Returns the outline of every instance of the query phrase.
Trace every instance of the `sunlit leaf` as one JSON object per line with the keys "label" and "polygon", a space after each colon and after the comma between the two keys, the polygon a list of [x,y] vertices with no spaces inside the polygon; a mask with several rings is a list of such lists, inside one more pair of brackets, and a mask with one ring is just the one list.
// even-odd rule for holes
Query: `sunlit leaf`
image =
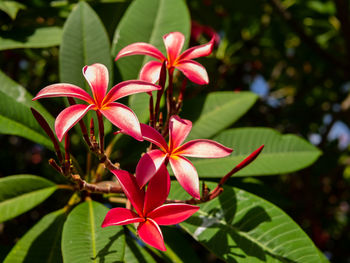
{"label": "sunlit leaf", "polygon": [[112,262],[118,262],[122,260],[124,251],[125,241],[123,228],[120,226],[114,226],[102,228],[101,225],[105,216],[108,211],[108,208],[97,202],[89,200],[74,208],[72,212],[69,215],[64,225],[62,237],[62,250],[64,262],[84,263],[89,262],[103,262],[107,263]]}
{"label": "sunlit leaf", "polygon": [[[320,259],[318,250],[309,238],[295,222],[279,208],[259,197],[237,188],[225,186],[224,191],[219,197],[209,202],[200,205],[201,209],[185,222],[180,224],[184,229],[216,255],[227,262],[300,262],[319,263]],[[186,199],[188,195],[177,185],[173,185],[171,194],[172,198],[181,199]],[[217,185],[214,183],[208,183],[209,188],[212,189]]]}
{"label": "sunlit leaf", "polygon": [[39,263],[43,262],[58,263],[62,262],[61,247],[61,235],[64,222],[66,218],[65,212],[63,209],[51,213],[45,216],[24,235],[16,244],[7,256],[4,263],[33,262]]}
{"label": "sunlit leaf", "polygon": [[202,96],[185,102],[183,111],[180,117],[189,119],[193,121],[193,127],[189,136],[188,139],[209,138],[231,125],[236,121],[250,109],[258,98],[256,94],[249,92],[214,92],[204,97]]}
{"label": "sunlit leaf", "polygon": [[17,29],[14,31],[3,33],[0,37],[0,50],[12,49],[23,48],[44,48],[53,46],[57,46],[61,43],[62,35],[62,28],[58,27],[40,27],[42,28],[24,29]]}
{"label": "sunlit leaf", "polygon": [[234,176],[271,175],[293,172],[309,166],[320,156],[321,152],[314,146],[298,136],[291,134],[282,135],[273,129],[265,128],[238,128],[225,131],[221,133],[213,139],[234,150],[232,154],[228,157],[219,159],[192,159],[200,177],[222,177],[252,152],[264,143],[265,147],[256,160],[236,174]]}
{"label": "sunlit leaf", "polygon": [[19,10],[27,8],[26,7],[26,6],[18,2],[14,1],[9,1],[3,0],[1,1],[0,2],[0,10],[1,10],[8,14],[11,18],[13,20],[15,19]]}
{"label": "sunlit leaf", "polygon": [[43,178],[37,176],[31,175],[12,175],[0,179],[0,222],[6,221],[26,212],[34,207],[38,205],[50,196],[57,188],[55,184]]}

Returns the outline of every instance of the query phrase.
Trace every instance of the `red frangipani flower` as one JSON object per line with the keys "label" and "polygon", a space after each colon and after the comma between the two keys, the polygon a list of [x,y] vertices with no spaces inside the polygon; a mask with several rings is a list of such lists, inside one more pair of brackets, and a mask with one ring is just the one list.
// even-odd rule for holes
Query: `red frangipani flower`
{"label": "red frangipani flower", "polygon": [[177,116],[171,116],[169,123],[169,146],[159,132],[147,125],[141,123],[141,130],[144,139],[158,146],[160,150],[156,149],[150,151],[142,156],[136,168],[136,178],[140,187],[144,186],[154,175],[163,164],[169,161],[175,176],[183,188],[192,196],[199,199],[200,198],[199,187],[199,181],[197,171],[190,161],[183,156],[203,158],[219,158],[228,156],[233,150],[211,140],[203,139],[191,140],[182,145],[181,145],[188,135],[192,127],[192,122],[181,118]]}
{"label": "red frangipani flower", "polygon": [[165,251],[166,249],[164,243],[163,236],[161,231],[159,225],[170,225],[177,224],[187,219],[199,209],[199,207],[181,203],[167,204],[163,205],[169,193],[170,187],[170,178],[165,166],[163,165],[149,183],[146,192],[142,189],[140,189],[134,176],[123,170],[110,170],[117,177],[124,192],[134,208],[135,208],[136,212],[125,208],[112,208],[107,214],[101,226],[104,227],[115,225],[124,225],[134,223],[139,223],[137,230],[139,237],[146,243],[160,250]]}
{"label": "red frangipani flower", "polygon": [[144,81],[136,80],[125,81],[116,85],[107,93],[109,77],[107,68],[102,64],[97,63],[83,68],[83,74],[91,89],[93,97],[81,88],[75,85],[63,83],[55,84],[43,88],[32,100],[50,97],[60,97],[64,96],[77,98],[85,101],[89,105],[78,104],[68,107],[59,114],[55,122],[55,129],[58,139],[61,141],[68,130],[72,127],[90,110],[98,111],[110,121],[124,132],[138,140],[143,140],[141,135],[140,124],[136,116],[132,110],[124,105],[113,101],[132,94],[143,92],[150,92],[161,88],[158,86]]}
{"label": "red frangipani flower", "polygon": [[214,38],[206,44],[190,48],[180,54],[184,44],[185,38],[183,34],[179,32],[172,32],[163,36],[163,39],[167,54],[166,58],[157,48],[150,44],[142,42],[133,43],[123,48],[116,56],[115,60],[118,60],[119,58],[131,55],[148,55],[153,57],[160,61],[151,61],[145,64],[141,70],[140,75],[140,79],[155,83],[159,78],[161,68],[163,61],[166,61],[166,65],[170,72],[173,72],[174,68],[179,69],[188,79],[197,84],[201,85],[208,84],[209,82],[208,76],[205,68],[197,62],[192,60],[193,59],[204,56],[208,56],[212,51],[214,42]]}

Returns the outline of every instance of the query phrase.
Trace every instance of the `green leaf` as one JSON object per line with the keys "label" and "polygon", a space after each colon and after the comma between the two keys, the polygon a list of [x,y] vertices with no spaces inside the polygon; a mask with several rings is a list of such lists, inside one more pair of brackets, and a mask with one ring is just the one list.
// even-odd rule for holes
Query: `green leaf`
{"label": "green leaf", "polygon": [[106,263],[111,262],[117,262],[123,260],[125,241],[123,228],[120,226],[112,226],[104,228],[100,227],[104,218],[108,211],[108,208],[97,202],[89,200],[74,208],[72,212],[69,215],[64,225],[62,239],[62,250],[64,262],[84,263],[89,262],[102,262]]}
{"label": "green leaf", "polygon": [[314,146],[298,136],[290,134],[282,135],[273,129],[265,128],[239,128],[225,131],[216,136],[214,140],[234,150],[232,154],[228,157],[219,159],[193,159],[192,163],[194,164],[200,177],[222,177],[252,152],[264,143],[265,147],[256,160],[233,176],[243,176],[274,175],[293,172],[304,168],[312,164],[320,156],[321,152]]}
{"label": "green leaf", "polygon": [[199,97],[186,102],[185,101],[182,117],[193,120],[195,119],[191,132],[188,139],[209,138],[226,128],[230,126],[250,109],[256,101],[258,97],[256,94],[249,92],[241,92],[237,93],[233,92],[213,92],[205,97]]}
{"label": "green leaf", "polygon": [[11,18],[13,20],[15,19],[17,14],[20,11],[18,10],[25,9],[26,7],[26,6],[18,2],[14,1],[6,1],[2,0],[1,2],[0,0],[0,10],[1,10],[8,14]]}
{"label": "green leaf", "polygon": [[55,184],[43,178],[37,176],[31,175],[14,175],[6,177],[0,179],[0,222],[6,221],[26,212],[34,207],[38,205],[50,196],[57,188]]}
{"label": "green leaf", "polygon": [[32,107],[39,111],[45,118],[49,124],[53,124],[55,119],[37,102],[32,102],[32,96],[22,87],[11,79],[7,77],[4,73],[0,71],[0,133],[5,134],[18,135],[38,143],[42,144],[51,149],[53,148],[52,143],[43,130],[34,118],[29,108]]}
{"label": "green leaf", "polygon": [[128,235],[127,234],[125,238],[126,240],[124,258],[124,262],[129,263],[154,263],[156,262],[149,252],[138,244],[133,238]]}
{"label": "green leaf", "polygon": [[71,83],[85,89],[90,93],[90,89],[82,74],[82,68],[86,65],[90,65],[96,63],[103,63],[108,69],[111,81],[112,79],[112,65],[110,55],[110,49],[108,35],[100,19],[91,7],[85,2],[81,1],[75,8],[69,16],[64,26],[63,31],[62,42],[60,47],[59,64],[60,78],[61,82]]}
{"label": "green leaf", "polygon": [[44,48],[48,47],[57,46],[61,43],[62,35],[62,28],[58,27],[42,27],[40,28],[35,28],[17,29],[13,31],[8,32],[4,32],[0,37],[0,50],[14,49],[21,48]]}
{"label": "green leaf", "polygon": [[44,217],[21,238],[16,244],[7,256],[4,263],[33,262],[39,263],[56,262],[58,263],[63,262],[62,258],[60,245],[61,241],[61,236],[63,225],[66,219],[65,210],[61,209],[61,210],[56,211],[49,214]]}
{"label": "green leaf", "polygon": [[[162,36],[170,32],[177,31],[182,32],[185,36],[187,41],[189,41],[190,31],[190,15],[184,0],[171,1],[165,0],[137,0],[132,2],[124,15],[115,32],[112,49],[112,55],[114,58],[121,49],[130,44],[137,42],[145,42],[153,45],[159,49],[165,54],[165,49]],[[149,56],[131,56],[122,58],[117,61],[117,65],[124,80],[133,79],[137,79],[141,67],[149,60]],[[131,107],[135,112],[142,123],[148,119],[148,109],[149,97],[145,94],[139,94],[130,96],[129,103]]]}
{"label": "green leaf", "polygon": [[[286,214],[280,209],[269,202],[259,197],[237,188],[225,186],[224,191],[219,197],[209,202],[200,205],[200,210],[185,222],[180,224],[184,229],[216,255],[227,262],[282,262],[319,263],[320,259],[318,250],[309,238],[297,224]],[[187,199],[187,194],[177,185],[172,186],[172,198],[181,199]],[[213,189],[217,184],[214,183],[208,183],[209,188]]]}

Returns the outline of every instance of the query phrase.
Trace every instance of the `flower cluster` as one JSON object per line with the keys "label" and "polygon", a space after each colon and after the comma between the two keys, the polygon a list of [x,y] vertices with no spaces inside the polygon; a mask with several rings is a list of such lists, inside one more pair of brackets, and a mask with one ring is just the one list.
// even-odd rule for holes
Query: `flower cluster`
{"label": "flower cluster", "polygon": [[[178,117],[179,107],[174,107],[174,99],[172,95],[174,68],[178,69],[191,81],[199,85],[208,84],[209,80],[205,68],[191,59],[209,55],[212,51],[214,40],[206,44],[190,48],[181,53],[185,40],[183,34],[179,32],[172,32],[163,37],[166,53],[166,57],[155,47],[146,43],[134,43],[122,49],[116,56],[116,60],[129,55],[150,55],[156,59],[145,64],[140,73],[140,80],[132,80],[121,82],[113,87],[107,93],[109,78],[107,68],[101,64],[95,64],[83,67],[83,74],[91,89],[92,96],[81,88],[72,84],[62,83],[50,85],[41,90],[33,100],[51,97],[68,97],[83,100],[88,104],[76,104],[74,100],[70,100],[71,105],[58,115],[55,122],[55,131],[60,142],[65,136],[67,142],[67,133],[76,123],[80,122],[84,136],[86,129],[81,121],[88,111],[92,110],[96,112],[99,123],[99,130],[100,144],[94,141],[93,132],[84,138],[90,147],[105,164],[106,168],[116,176],[122,191],[132,205],[133,209],[119,207],[111,209],[107,214],[101,227],[136,223],[138,236],[146,243],[160,250],[166,250],[162,234],[159,225],[168,225],[177,224],[185,220],[197,211],[200,207],[192,205],[210,200],[220,194],[222,190],[221,186],[237,169],[223,178],[217,188],[210,193],[204,193],[200,196],[198,175],[194,166],[186,157],[211,158],[218,158],[225,157],[231,154],[232,150],[214,141],[205,139],[192,140],[184,143],[192,127],[191,121]],[[145,140],[151,143],[147,151],[140,159],[136,167],[136,176],[113,165],[104,153],[103,136],[104,138],[103,116],[120,129],[121,132],[141,141]],[[159,120],[153,122],[148,125],[140,123],[133,111],[126,106],[115,101],[126,96],[146,91],[150,96],[150,119]],[[167,169],[168,163],[180,185],[193,197],[189,202],[166,202],[170,188],[170,177]],[[165,90],[168,92],[167,97],[168,102],[167,115],[163,124],[162,113],[154,109],[152,91],[157,91],[157,106]],[[77,181],[82,189],[96,191],[97,186],[84,181],[77,175],[71,174],[71,179]],[[250,162],[260,153],[261,149],[257,149],[240,167],[244,166]],[[54,163],[54,168],[66,175],[71,173],[70,167],[63,169]],[[166,73],[168,73],[168,89],[164,88]],[[66,163],[69,156],[68,144],[66,141]],[[93,121],[89,128],[93,131]],[[168,144],[165,140],[168,135]],[[55,147],[58,152],[60,147]]]}

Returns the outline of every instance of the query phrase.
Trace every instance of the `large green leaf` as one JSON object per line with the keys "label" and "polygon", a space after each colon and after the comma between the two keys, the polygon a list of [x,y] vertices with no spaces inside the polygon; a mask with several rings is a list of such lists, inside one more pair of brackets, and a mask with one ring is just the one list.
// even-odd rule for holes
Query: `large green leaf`
{"label": "large green leaf", "polygon": [[102,262],[106,263],[111,262],[118,262],[122,260],[124,255],[124,251],[125,241],[123,228],[120,226],[114,226],[102,228],[101,225],[105,216],[109,209],[97,202],[89,200],[74,208],[72,212],[69,215],[64,225],[62,239],[62,250],[64,262],[84,263],[89,262]]}
{"label": "large green leaf", "polygon": [[4,263],[35,262],[38,263],[58,263],[63,262],[61,252],[61,236],[62,230],[66,217],[65,211],[61,209],[45,216],[19,240],[7,256]]}
{"label": "large green leaf", "polygon": [[183,111],[181,115],[184,118],[194,120],[193,127],[189,136],[188,139],[209,138],[231,125],[247,112],[259,97],[255,94],[250,92],[214,92],[204,97],[198,97],[189,101],[185,102]]}
{"label": "large green leaf", "polygon": [[62,28],[58,27],[42,27],[40,28],[22,29],[11,32],[6,32],[0,36],[0,50],[12,49],[23,48],[44,48],[53,46],[57,46],[61,43],[62,35]]}
{"label": "large green leaf", "polygon": [[61,82],[71,83],[83,88],[85,87],[88,92],[90,92],[82,73],[82,68],[86,65],[90,65],[94,63],[102,63],[107,67],[112,81],[112,65],[110,55],[110,49],[108,35],[100,19],[91,7],[85,2],[81,1],[75,8],[69,16],[64,26],[61,46],[60,47],[59,63],[60,77]]}
{"label": "large green leaf", "polygon": [[[300,262],[316,263],[320,262],[319,252],[310,239],[294,221],[280,209],[269,202],[259,197],[239,189],[225,186],[224,191],[219,197],[209,202],[200,205],[200,210],[189,219],[180,225],[195,238],[215,254],[227,262],[291,262],[295,263]],[[171,198],[181,199],[185,199],[189,197],[177,184],[172,187]],[[208,186],[212,189],[217,185],[209,182]]]}
{"label": "large green leaf", "polygon": [[293,172],[309,166],[320,156],[321,152],[317,148],[298,136],[290,134],[282,135],[273,129],[265,128],[238,128],[224,131],[213,139],[234,150],[230,157],[219,159],[193,159],[193,163],[197,169],[198,173],[200,177],[222,177],[253,151],[263,144],[266,146],[256,160],[236,174],[235,176],[270,175]]}
{"label": "large green leaf", "polygon": [[124,258],[124,262],[127,263],[153,263],[157,262],[155,260],[147,250],[140,246],[138,242],[128,235],[126,235],[126,240]]}
{"label": "large green leaf", "polygon": [[0,179],[0,223],[15,217],[31,209],[39,204],[49,197],[57,188],[55,184],[43,178],[37,176],[31,175],[15,175],[6,177]]}
{"label": "large green leaf", "polygon": [[2,72],[0,70],[0,133],[5,134],[18,135],[38,143],[40,143],[52,149],[52,144],[41,127],[34,118],[29,108],[32,107],[39,111],[51,125],[55,122],[53,118],[38,102],[32,102],[32,96],[21,86],[8,77]]}
{"label": "large green leaf", "polygon": [[[157,47],[163,52],[165,52],[162,37],[169,32],[178,31],[183,33],[188,41],[190,32],[190,15],[184,0],[171,1],[167,0],[135,0],[129,7],[125,13],[115,32],[112,49],[112,56],[115,57],[118,52],[123,48],[128,45],[135,42],[144,42],[149,43]],[[117,65],[124,80],[131,79],[137,79],[141,68],[150,57],[144,56],[131,56],[122,58],[117,61]],[[149,96],[146,94],[138,94],[130,97],[129,104],[142,122],[147,120],[149,112],[148,110]]]}

